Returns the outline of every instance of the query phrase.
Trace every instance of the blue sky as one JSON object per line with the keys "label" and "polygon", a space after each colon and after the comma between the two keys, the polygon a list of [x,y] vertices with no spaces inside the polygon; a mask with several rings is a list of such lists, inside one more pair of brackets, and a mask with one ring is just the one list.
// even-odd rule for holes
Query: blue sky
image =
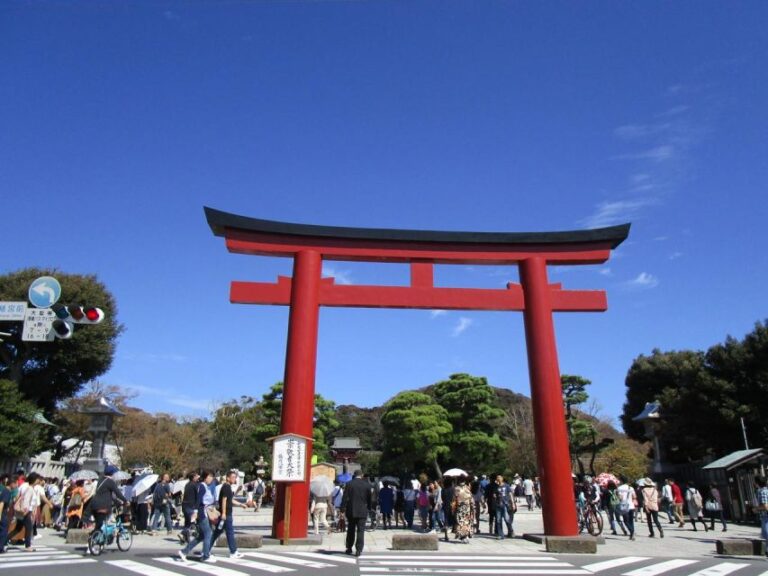
{"label": "blue sky", "polygon": [[[555,316],[561,372],[586,376],[604,417],[618,417],[624,398],[624,377],[634,357],[654,349],[703,349],[731,335],[741,337],[766,315],[766,237],[768,165],[767,3],[763,2],[264,1],[44,2],[10,0],[0,4],[0,191],[3,219],[1,274],[29,266],[54,267],[69,273],[95,273],[115,295],[125,328],[112,369],[100,380],[137,391],[135,404],[147,410],[206,416],[217,403],[244,395],[259,396],[283,376],[288,309],[228,304],[230,280],[270,281],[291,271],[290,260],[231,255],[205,224],[203,205],[263,219],[340,226],[483,231],[550,231],[633,223],[630,236],[606,265],[551,269],[551,280],[568,288],[607,289],[609,312]],[[491,384],[529,394],[522,315],[511,313],[322,309],[316,391],[340,404],[379,405],[400,391],[432,384],[458,371],[487,376]],[[406,266],[333,262],[324,269],[341,283],[406,283]],[[517,278],[516,269],[440,266],[435,273],[438,285],[497,287]]]}

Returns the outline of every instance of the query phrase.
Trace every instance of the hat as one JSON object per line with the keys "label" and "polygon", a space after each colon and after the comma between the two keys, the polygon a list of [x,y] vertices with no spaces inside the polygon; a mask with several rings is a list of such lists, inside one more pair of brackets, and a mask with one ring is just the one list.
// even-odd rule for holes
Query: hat
{"label": "hat", "polygon": [[656,485],[650,477],[646,477],[643,481],[643,482],[646,487],[650,487]]}
{"label": "hat", "polygon": [[105,467],[104,471],[104,475],[107,476],[111,476],[118,472],[118,468],[113,465],[109,465]]}

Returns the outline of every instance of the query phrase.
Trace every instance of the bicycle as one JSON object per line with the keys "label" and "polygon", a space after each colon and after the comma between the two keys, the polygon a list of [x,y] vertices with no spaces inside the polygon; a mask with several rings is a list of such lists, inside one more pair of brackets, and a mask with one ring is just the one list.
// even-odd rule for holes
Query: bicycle
{"label": "bicycle", "polygon": [[103,552],[104,548],[116,541],[118,549],[122,551],[126,551],[130,550],[133,540],[133,535],[131,531],[123,522],[122,514],[113,514],[108,521],[105,521],[101,528],[92,532],[88,539],[88,549],[91,555],[98,556]]}
{"label": "bicycle", "polygon": [[578,507],[578,517],[579,533],[585,530],[592,536],[598,536],[602,533],[603,527],[603,518],[596,504],[590,502]]}

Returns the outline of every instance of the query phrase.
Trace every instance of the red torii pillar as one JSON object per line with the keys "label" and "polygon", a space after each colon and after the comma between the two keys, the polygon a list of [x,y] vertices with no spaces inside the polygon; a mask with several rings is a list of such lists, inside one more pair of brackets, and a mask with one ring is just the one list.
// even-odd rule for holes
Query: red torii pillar
{"label": "red torii pillar", "polygon": [[[439,309],[506,310],[523,311],[524,317],[539,472],[544,500],[544,529],[546,535],[569,536],[577,533],[568,441],[552,315],[556,311],[603,311],[608,307],[604,291],[563,290],[560,285],[547,282],[547,264],[593,264],[607,261],[612,250],[628,236],[629,225],[582,231],[545,233],[481,233],[359,229],[290,224],[244,217],[205,208],[208,222],[215,235],[224,236],[230,252],[292,257],[294,261],[293,278],[280,277],[277,283],[232,282],[230,300],[236,303],[291,305],[281,423],[281,433],[312,437],[319,306],[381,307]],[[411,263],[411,286],[336,286],[332,279],[321,279],[322,259]],[[434,287],[433,264],[518,264],[522,284],[509,283],[505,290]],[[309,494],[309,471],[312,443],[307,442],[306,482],[291,485],[289,539],[304,538],[307,534],[306,506]],[[273,537],[282,538],[285,534],[285,490],[279,485],[273,519]]]}

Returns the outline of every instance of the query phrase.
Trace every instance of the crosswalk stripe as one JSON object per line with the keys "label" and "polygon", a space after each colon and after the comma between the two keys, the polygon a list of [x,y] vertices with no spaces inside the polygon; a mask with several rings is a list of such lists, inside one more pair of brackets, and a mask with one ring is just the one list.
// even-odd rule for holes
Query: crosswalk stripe
{"label": "crosswalk stripe", "polygon": [[357,564],[357,559],[344,556],[336,554],[336,555],[325,554],[316,552],[292,552],[291,555],[304,557],[311,558],[321,561],[326,560],[348,564]]}
{"label": "crosswalk stripe", "polygon": [[85,563],[93,563],[97,561],[87,558],[75,557],[59,560],[34,560],[25,562],[21,561],[17,562],[12,562],[0,565],[0,570],[3,570],[13,568],[23,568],[37,566],[46,566],[67,565]]}
{"label": "crosswalk stripe", "polygon": [[643,561],[650,559],[647,557],[640,557],[628,556],[630,557],[616,558],[616,559],[599,562],[582,566],[585,569],[593,573],[595,573],[613,568]]}
{"label": "crosswalk stripe", "polygon": [[725,562],[709,567],[694,573],[688,576],[723,576],[750,565],[751,564],[743,563]]}
{"label": "crosswalk stripe", "polygon": [[5,557],[0,557],[0,564],[8,562],[24,561],[27,559],[54,559],[65,556],[74,556],[65,551],[56,551],[54,552],[41,552],[17,554],[9,555],[6,553]]}
{"label": "crosswalk stripe", "polygon": [[655,564],[624,573],[622,576],[654,576],[685,566],[699,562],[696,560],[690,560],[676,559]]}
{"label": "crosswalk stripe", "polygon": [[[408,562],[410,561],[374,561],[362,560],[362,565],[412,566],[417,567],[424,566],[467,567],[517,567],[545,567],[539,562],[516,562],[512,561],[504,562],[478,562],[469,560],[463,561],[446,561],[436,560]],[[566,562],[552,562],[546,564],[546,568],[555,567],[563,567],[574,568],[573,564]]]}
{"label": "crosswalk stripe", "polygon": [[501,561],[509,560],[520,561],[539,561],[543,562],[556,561],[556,557],[536,556],[498,555],[461,555],[457,554],[421,555],[390,555],[370,554],[363,557],[365,559],[373,559],[377,560],[381,559],[400,560],[429,560],[437,557],[452,560],[488,560],[492,561],[496,560]]}
{"label": "crosswalk stripe", "polygon": [[244,555],[248,557],[256,558],[294,565],[299,565],[304,567],[321,568],[333,567],[336,565],[326,563],[316,562],[300,559],[302,558],[293,558],[285,556],[269,554],[257,552],[248,552]]}
{"label": "crosswalk stripe", "polygon": [[121,560],[107,561],[104,563],[146,576],[179,576],[179,572],[174,572],[161,568],[126,559],[127,560]]}
{"label": "crosswalk stripe", "polygon": [[154,560],[177,566],[211,574],[215,576],[247,576],[246,573],[228,568],[202,562],[185,562],[183,563],[172,558],[155,558]]}
{"label": "crosswalk stripe", "polygon": [[246,559],[238,558],[217,557],[217,561],[222,562],[231,563],[240,566],[262,570],[274,573],[291,572],[295,571],[295,569]]}
{"label": "crosswalk stripe", "polygon": [[[432,574],[444,572],[449,572],[452,574],[514,574],[539,575],[590,575],[591,573],[585,570],[574,567],[569,569],[526,569],[504,568],[449,568],[442,570],[438,567],[436,568],[426,568],[419,570],[419,574]],[[390,576],[395,576],[398,570],[394,568],[382,567],[373,567],[361,566],[359,570],[361,574],[366,573],[386,573]]]}

